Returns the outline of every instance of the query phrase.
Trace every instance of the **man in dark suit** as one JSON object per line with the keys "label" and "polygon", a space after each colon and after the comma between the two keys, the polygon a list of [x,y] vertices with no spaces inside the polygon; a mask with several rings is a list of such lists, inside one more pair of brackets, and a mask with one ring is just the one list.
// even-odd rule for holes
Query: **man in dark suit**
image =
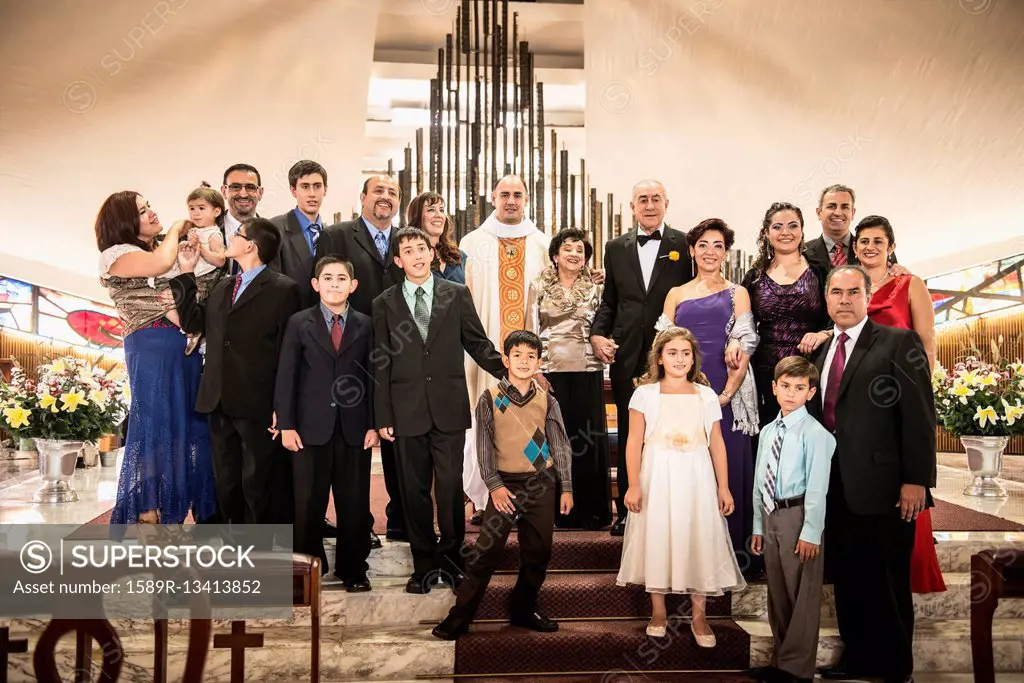
{"label": "man in dark suit", "polygon": [[371,590],[367,575],[370,540],[366,532],[369,515],[371,449],[379,441],[373,423],[373,382],[366,374],[374,341],[371,318],[352,309],[347,300],[357,286],[351,263],[327,256],[317,262],[313,286],[320,296],[318,304],[291,316],[282,346],[276,388],[275,407],[284,447],[292,452],[295,501],[294,550],[321,558],[323,574],[329,569],[322,539],[322,522],[332,487],[338,531],[334,574],[344,582],[348,593]]}
{"label": "man in dark suit", "polygon": [[841,679],[877,676],[901,683],[912,680],[914,611],[910,579],[910,563],[914,545],[916,516],[931,502],[928,490],[936,481],[936,423],[928,360],[922,343],[916,332],[877,325],[866,318],[871,279],[861,266],[846,265],[833,270],[826,285],[826,306],[835,325],[831,343],[822,345],[813,359],[821,377],[821,389],[807,407],[837,439],[827,500],[825,539],[833,575],[838,626],[845,648],[839,664],[821,671],[824,678]]}
{"label": "man in dark suit", "polygon": [[848,264],[860,264],[853,250],[853,239],[850,231],[851,223],[856,214],[854,189],[841,184],[835,184],[825,188],[820,194],[817,214],[822,226],[822,235],[806,244],[805,256],[810,264],[828,272],[833,267]]}
{"label": "man in dark suit", "polygon": [[323,166],[312,160],[300,160],[289,169],[288,178],[291,192],[297,203],[296,207],[287,213],[270,219],[282,232],[282,242],[279,255],[269,264],[272,269],[289,277],[301,286],[303,307],[313,306],[318,298],[311,285],[315,260],[316,246],[324,230],[324,224],[319,213],[327,191],[327,173]]}
{"label": "man in dark suit", "polygon": [[[253,165],[237,162],[224,171],[221,192],[227,203],[228,211],[224,218],[222,234],[226,246],[231,238],[246,220],[258,216],[257,210],[264,193],[259,172]],[[230,262],[229,271],[231,275],[236,275],[239,270],[236,263]]]}
{"label": "man in dark suit", "polygon": [[[414,571],[405,588],[408,593],[427,593],[440,577],[455,588],[460,583],[464,564],[461,550],[465,534],[462,476],[465,433],[472,426],[463,355],[467,353],[485,370],[499,379],[506,374],[501,355],[487,337],[466,287],[433,276],[430,268],[433,257],[428,235],[418,228],[405,228],[396,235],[396,261],[403,269],[406,279],[383,292],[372,304],[376,348],[372,360],[375,382],[375,420],[382,439],[396,442],[407,532],[413,555]],[[432,480],[435,488],[440,541],[436,538],[433,527]]]}
{"label": "man in dark suit", "polygon": [[[360,283],[349,299],[352,309],[371,316],[371,302],[384,290],[404,280],[404,272],[394,261],[395,251],[392,238],[392,222],[400,207],[400,188],[394,180],[385,175],[375,175],[365,181],[360,198],[362,208],[360,217],[333,225],[325,230],[317,245],[316,259],[331,256],[348,261],[354,265],[354,277]],[[386,538],[403,542],[407,538],[394,447],[390,441],[382,441],[380,445],[383,472],[389,499],[386,509]],[[374,535],[371,541],[374,547],[379,547],[380,542]]]}
{"label": "man in dark suit", "polygon": [[300,309],[300,289],[294,281],[265,267],[277,255],[281,241],[280,231],[268,219],[251,218],[234,234],[225,254],[236,261],[242,271],[234,277],[224,278],[214,286],[205,304],[197,304],[194,268],[200,255],[197,247],[186,242],[179,250],[179,263],[182,273],[171,282],[183,331],[207,335],[207,352],[195,410],[209,415],[214,470],[222,522],[247,524],[290,523],[281,513],[292,493],[271,485],[272,456],[277,446],[272,437],[274,392],[280,346],[289,317]]}
{"label": "man in dark suit", "polygon": [[634,186],[631,208],[639,227],[607,243],[604,260],[605,280],[602,301],[592,325],[591,340],[595,355],[604,362],[611,364],[610,373],[611,386],[617,409],[617,436],[618,450],[616,507],[618,518],[610,531],[613,536],[622,536],[627,512],[622,500],[629,485],[624,451],[628,436],[628,407],[633,391],[633,379],[643,374],[655,333],[654,326],[662,311],[669,290],[690,280],[693,276],[685,234],[665,225],[664,218],[669,202],[664,187],[656,180],[644,180]]}

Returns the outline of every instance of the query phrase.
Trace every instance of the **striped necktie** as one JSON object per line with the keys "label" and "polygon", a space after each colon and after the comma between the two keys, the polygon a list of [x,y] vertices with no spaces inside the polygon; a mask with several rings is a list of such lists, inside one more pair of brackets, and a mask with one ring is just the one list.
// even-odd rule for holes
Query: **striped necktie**
{"label": "striped necktie", "polygon": [[847,257],[846,248],[842,243],[836,243],[832,256],[831,262],[833,267],[837,267],[847,265],[848,261]]}
{"label": "striped necktie", "polygon": [[761,487],[761,493],[762,503],[766,514],[770,514],[775,508],[775,497],[782,447],[786,429],[784,422],[780,418],[776,424],[776,436],[772,444],[764,481]]}

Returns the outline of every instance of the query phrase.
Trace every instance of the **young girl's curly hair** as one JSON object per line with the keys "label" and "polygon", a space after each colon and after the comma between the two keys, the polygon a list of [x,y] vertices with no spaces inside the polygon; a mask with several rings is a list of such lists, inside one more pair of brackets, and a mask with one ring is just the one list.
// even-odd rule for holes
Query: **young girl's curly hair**
{"label": "young girl's curly hair", "polygon": [[688,329],[676,326],[671,326],[659,332],[655,338],[648,356],[646,373],[635,381],[636,386],[657,383],[664,377],[664,368],[659,362],[665,347],[668,343],[676,339],[683,339],[690,343],[693,353],[693,364],[687,374],[687,378],[690,382],[710,386],[708,379],[701,371],[701,354],[698,341]]}

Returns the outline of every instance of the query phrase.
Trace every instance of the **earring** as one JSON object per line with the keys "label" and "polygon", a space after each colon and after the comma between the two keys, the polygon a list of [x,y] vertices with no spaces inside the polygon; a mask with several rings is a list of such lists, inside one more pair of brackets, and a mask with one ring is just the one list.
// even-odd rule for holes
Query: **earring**
{"label": "earring", "polygon": [[691,272],[696,275],[696,268],[695,259],[691,254]]}

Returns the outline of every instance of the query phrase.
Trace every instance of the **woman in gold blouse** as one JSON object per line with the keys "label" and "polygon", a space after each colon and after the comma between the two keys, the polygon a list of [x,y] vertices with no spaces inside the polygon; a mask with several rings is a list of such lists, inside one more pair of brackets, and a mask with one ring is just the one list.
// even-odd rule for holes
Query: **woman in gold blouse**
{"label": "woman in gold blouse", "polygon": [[595,356],[590,341],[591,325],[601,300],[601,287],[594,282],[592,271],[587,265],[593,254],[593,248],[583,230],[568,227],[552,238],[549,249],[552,265],[528,286],[527,328],[538,334],[543,343],[542,368],[561,409],[566,430],[572,449],[572,476],[575,506],[569,515],[556,514],[556,525],[562,528],[602,529],[611,523],[610,486],[608,471],[608,447],[603,388],[604,366]]}

